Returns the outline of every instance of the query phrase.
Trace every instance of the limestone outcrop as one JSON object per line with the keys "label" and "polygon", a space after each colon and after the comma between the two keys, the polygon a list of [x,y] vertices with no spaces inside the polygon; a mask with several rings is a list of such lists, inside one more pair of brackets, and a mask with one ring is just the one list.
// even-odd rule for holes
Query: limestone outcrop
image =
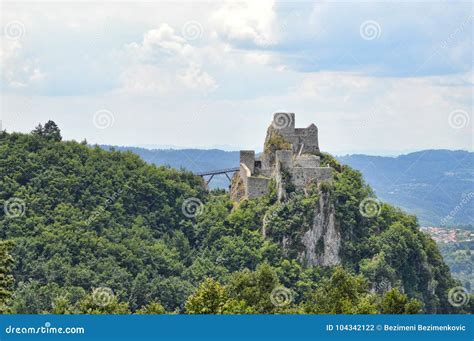
{"label": "limestone outcrop", "polygon": [[301,263],[307,266],[321,265],[328,266],[332,266],[340,264],[340,260],[339,253],[341,245],[341,236],[336,223],[334,205],[330,202],[329,193],[321,193],[318,204],[314,209],[314,218],[310,229],[305,232],[301,237],[301,242],[305,247],[298,257]]}

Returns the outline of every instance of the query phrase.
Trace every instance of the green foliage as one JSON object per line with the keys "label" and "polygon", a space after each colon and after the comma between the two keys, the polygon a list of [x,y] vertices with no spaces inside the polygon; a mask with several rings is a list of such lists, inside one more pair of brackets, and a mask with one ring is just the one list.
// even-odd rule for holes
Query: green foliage
{"label": "green foliage", "polygon": [[267,263],[262,263],[254,272],[247,270],[235,273],[232,277],[228,285],[228,289],[232,297],[235,297],[246,302],[246,304],[254,308],[257,313],[270,313],[274,311],[275,307],[270,298],[271,293],[279,284],[278,278],[274,270]]}
{"label": "green foliage", "polygon": [[12,313],[21,314],[32,314],[53,312],[58,314],[67,313],[74,313],[74,305],[87,294],[84,289],[76,287],[62,287],[56,283],[52,282],[44,285],[35,280],[25,282],[19,282],[15,290],[14,297],[11,303],[11,309]]}
{"label": "green foliage", "polygon": [[123,302],[119,302],[117,296],[111,296],[109,300],[105,302],[98,301],[94,294],[95,293],[91,293],[86,295],[83,299],[79,301],[74,311],[75,313],[82,314],[129,314],[130,312],[127,304]]}
{"label": "green foliage", "polygon": [[280,172],[282,177],[282,181],[285,191],[287,195],[290,195],[295,192],[296,188],[292,181],[291,174],[286,170],[282,167],[280,167]]}
{"label": "green foliage", "polygon": [[318,287],[309,297],[304,307],[306,313],[328,314],[372,314],[377,313],[376,300],[376,296],[368,292],[368,284],[365,278],[361,275],[356,276],[349,273],[341,267],[337,267],[332,276],[323,280]]}
{"label": "green foliage", "polygon": [[416,314],[421,312],[422,306],[421,302],[416,299],[409,299],[406,295],[401,293],[395,288],[387,292],[384,296],[382,301],[380,305],[380,309],[381,313],[386,314]]}
{"label": "green foliage", "polygon": [[366,197],[373,197],[373,192],[364,182],[360,173],[345,166],[338,166],[335,160],[325,156],[329,163],[337,170],[332,186],[331,197],[335,204],[337,221],[340,227],[342,243],[342,250],[341,254],[344,266],[356,272],[364,274],[370,281],[374,285],[385,280],[393,286],[401,286],[409,297],[417,298],[423,302],[425,312],[431,312],[446,313],[455,311],[447,300],[446,292],[456,285],[434,242],[421,232],[415,217],[404,213],[400,210],[384,203],[379,203],[379,213],[372,217],[362,215],[359,205]]}
{"label": "green foliage", "polygon": [[233,314],[250,313],[252,312],[246,305],[243,300],[239,301],[231,298],[224,287],[218,282],[208,277],[199,287],[193,295],[189,297],[186,303],[185,309],[187,314]]}
{"label": "green foliage", "polygon": [[[396,271],[388,264],[386,260],[385,254],[383,251],[370,258],[362,259],[360,263],[360,272],[372,283],[386,283],[385,287],[390,283],[395,283],[396,275]],[[386,289],[383,286],[382,289]]]}
{"label": "green foliage", "polygon": [[299,308],[293,304],[293,293],[280,284],[278,277],[274,268],[263,262],[254,272],[247,269],[234,273],[225,287],[214,279],[209,278],[205,280],[194,294],[190,297],[186,303],[186,312],[192,314],[243,314],[258,313],[262,314],[281,313],[295,313],[300,312]]}
{"label": "green foliage", "polygon": [[193,285],[184,278],[184,271],[191,262],[190,253],[195,235],[191,220],[183,215],[181,206],[185,199],[195,197],[205,202],[205,190],[202,184],[202,179],[186,172],[181,172],[163,167],[150,166],[131,153],[107,152],[99,148],[93,148],[74,142],[54,142],[39,134],[4,134],[0,147],[0,205],[13,197],[24,201],[26,209],[23,215],[13,218],[6,217],[4,210],[0,210],[0,238],[7,240],[15,240],[15,244],[11,251],[14,262],[12,272],[16,280],[14,310],[20,313],[37,313],[50,310],[53,298],[44,290],[54,284],[61,288],[80,289],[90,292],[93,288],[103,286],[110,287],[117,295],[119,299],[130,303],[130,308],[134,310],[154,299],[160,300],[170,310],[179,307],[193,290]]}
{"label": "green foliage", "polygon": [[[339,164],[330,155],[322,154],[322,162],[335,168],[334,181],[308,187],[305,193],[293,192],[285,202],[277,202],[274,185],[270,194],[259,199],[233,203],[225,192],[206,192],[202,179],[188,172],[148,165],[132,153],[108,151],[74,142],[60,142],[60,132],[55,124],[49,123],[30,134],[0,133],[0,205],[12,198],[25,202],[25,211],[15,217],[9,217],[0,209],[0,237],[8,243],[0,242],[0,310],[28,314],[47,313],[70,314],[82,313],[99,314],[114,313],[161,314],[167,312],[202,314],[281,313],[374,313],[385,311],[400,313],[433,312],[455,312],[447,300],[447,291],[456,285],[434,242],[420,231],[415,218],[385,204],[381,204],[380,214],[370,218],[362,215],[359,209],[360,202],[373,194],[358,172]],[[336,209],[337,226],[342,238],[341,253],[342,267],[335,269],[324,267],[306,267],[298,261],[304,249],[300,238],[311,227],[320,198],[329,199]],[[195,217],[183,215],[182,205],[190,197],[204,203]],[[105,303],[97,298],[96,288],[108,288],[112,294]],[[387,283],[386,288],[400,288],[405,292],[378,290],[381,282]],[[321,252],[325,245],[321,241],[317,247]],[[290,299],[280,304],[281,297]]]}
{"label": "green foliage", "polygon": [[474,255],[472,243],[472,242],[442,243],[438,244],[440,251],[443,256],[444,260],[449,267],[455,278],[458,279],[465,288],[470,291],[474,290],[474,273],[472,270],[472,264],[474,264]]}
{"label": "green foliage", "polygon": [[334,169],[338,172],[340,172],[343,170],[343,166],[331,155],[326,153],[320,153],[320,162],[322,166],[329,166]]}
{"label": "green foliage", "polygon": [[265,144],[264,147],[264,151],[267,152],[278,150],[287,150],[291,149],[291,144],[287,141],[284,138],[279,132],[271,127],[269,129],[268,139]]}
{"label": "green foliage", "polygon": [[0,241],[0,313],[3,313],[7,311],[6,303],[7,303],[12,294],[11,290],[13,285],[14,280],[11,274],[11,267],[13,263],[13,259],[10,254],[10,250],[12,246],[9,242]]}
{"label": "green foliage", "polygon": [[265,225],[266,236],[276,243],[282,244],[286,238],[288,246],[283,250],[286,257],[295,259],[302,249],[301,240],[301,235],[310,228],[314,217],[314,209],[317,204],[318,198],[317,192],[307,196],[303,193],[295,193],[291,195],[287,201],[273,204],[268,210],[266,214]]}
{"label": "green foliage", "polygon": [[59,128],[54,121],[49,120],[44,126],[44,128],[40,123],[31,133],[42,137],[50,141],[57,142],[61,141],[62,139]]}
{"label": "green foliage", "polygon": [[270,165],[275,165],[275,152],[278,150],[291,150],[292,146],[277,130],[270,126],[267,131],[267,138],[264,144],[264,153],[269,157],[268,161]]}
{"label": "green foliage", "polygon": [[166,312],[165,308],[157,301],[151,301],[151,302],[137,310],[137,312],[136,313],[141,315],[148,314],[165,314]]}

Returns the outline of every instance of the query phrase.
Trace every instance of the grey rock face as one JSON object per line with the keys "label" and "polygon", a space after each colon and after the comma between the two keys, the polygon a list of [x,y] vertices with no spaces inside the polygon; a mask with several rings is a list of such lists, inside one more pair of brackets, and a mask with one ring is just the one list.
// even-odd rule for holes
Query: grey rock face
{"label": "grey rock face", "polygon": [[339,255],[341,244],[341,237],[336,223],[334,206],[330,203],[329,194],[322,194],[319,200],[319,204],[315,208],[315,214],[311,228],[302,235],[302,242],[304,249],[299,256],[299,261],[306,266],[322,265],[327,266],[339,265],[341,261]]}

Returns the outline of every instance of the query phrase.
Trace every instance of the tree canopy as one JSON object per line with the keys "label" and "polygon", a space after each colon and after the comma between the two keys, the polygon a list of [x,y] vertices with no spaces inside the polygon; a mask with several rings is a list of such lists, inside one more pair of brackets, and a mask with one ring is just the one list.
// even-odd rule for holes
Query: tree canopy
{"label": "tree canopy", "polygon": [[[342,266],[335,268],[317,266],[305,268],[297,261],[298,245],[287,251],[280,245],[284,235],[300,231],[311,222],[309,209],[318,199],[317,189],[308,193],[295,193],[289,202],[277,202],[275,191],[260,199],[232,202],[227,193],[207,191],[201,178],[187,171],[149,165],[130,152],[107,151],[72,141],[62,141],[58,126],[51,121],[27,134],[0,132],[0,202],[5,208],[0,213],[0,254],[0,308],[11,313],[135,313],[140,314],[181,313],[204,314],[253,313],[430,313],[463,312],[465,308],[456,308],[448,303],[447,292],[459,283],[453,280],[434,242],[419,230],[416,219],[391,206],[382,204],[379,216],[368,218],[360,214],[359,205],[362,199],[373,194],[358,172],[340,164],[328,155],[323,155],[323,162],[336,169],[334,181],[323,186],[336,207],[336,215],[342,239]],[[264,217],[272,211],[267,237],[263,236]]]}

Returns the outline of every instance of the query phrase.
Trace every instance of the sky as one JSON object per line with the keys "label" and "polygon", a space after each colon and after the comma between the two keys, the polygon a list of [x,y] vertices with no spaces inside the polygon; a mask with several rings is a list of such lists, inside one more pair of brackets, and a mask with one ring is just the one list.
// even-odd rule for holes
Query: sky
{"label": "sky", "polygon": [[362,153],[380,155],[392,155],[425,149],[456,149],[473,150],[473,5],[471,1],[287,1],[101,1],[27,1],[1,2],[1,107],[0,118],[3,130],[26,132],[51,119],[59,125],[64,139],[111,145],[237,149],[261,149],[273,112],[296,112],[296,127],[305,127],[312,123],[318,125],[320,149],[334,154]]}

